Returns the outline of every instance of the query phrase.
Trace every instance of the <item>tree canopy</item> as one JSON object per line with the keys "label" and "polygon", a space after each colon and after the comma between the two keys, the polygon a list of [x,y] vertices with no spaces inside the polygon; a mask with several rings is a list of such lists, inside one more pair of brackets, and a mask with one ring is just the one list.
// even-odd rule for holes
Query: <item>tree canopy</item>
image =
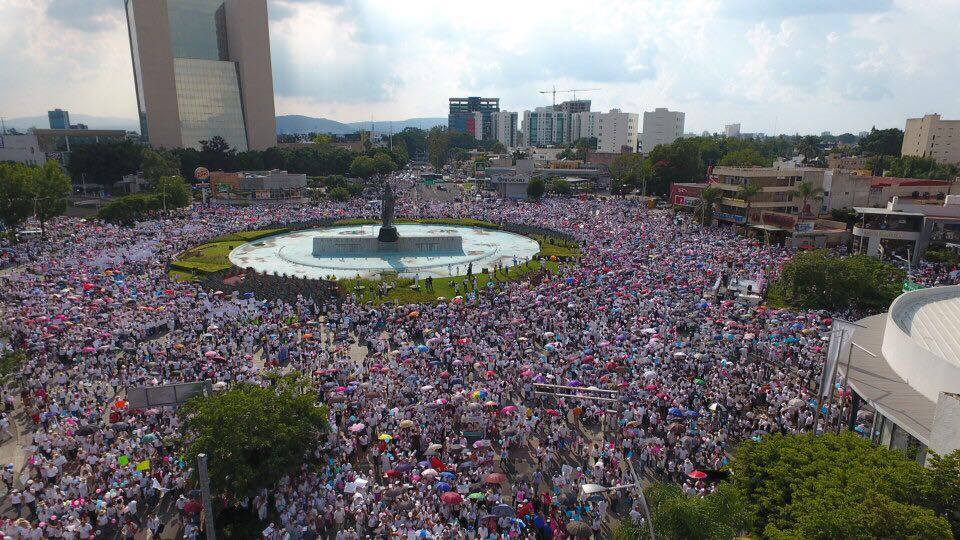
{"label": "tree canopy", "polygon": [[843,310],[851,308],[882,312],[901,293],[905,271],[865,255],[855,255],[843,258],[832,256],[826,249],[799,253],[785,264],[778,279],[772,284],[767,299],[775,304],[801,309],[818,309]]}
{"label": "tree canopy", "polygon": [[33,183],[37,168],[17,163],[0,163],[0,221],[6,228],[15,229],[33,214]]}
{"label": "tree canopy", "polygon": [[901,152],[904,133],[901,129],[894,128],[878,130],[874,126],[866,137],[861,138],[858,144],[862,153],[867,155],[892,156],[899,155]]}
{"label": "tree canopy", "polygon": [[901,452],[878,446],[852,433],[839,435],[768,436],[759,442],[748,440],[740,445],[732,463],[732,484],[742,494],[756,519],[753,529],[767,538],[953,538],[948,520],[938,514],[942,497],[934,491],[934,476],[956,493],[960,477],[945,478],[936,470],[927,470]]}
{"label": "tree canopy", "polygon": [[527,187],[527,194],[529,198],[536,200],[540,199],[544,194],[546,190],[546,184],[543,178],[537,177],[531,179]]}
{"label": "tree canopy", "polygon": [[34,214],[41,226],[41,232],[45,235],[45,225],[47,221],[61,215],[66,211],[72,187],[70,179],[58,162],[49,160],[36,170],[31,183],[31,191],[34,201]]}
{"label": "tree canopy", "polygon": [[313,392],[301,393],[300,381],[291,375],[281,378],[274,378],[272,386],[266,388],[246,383],[239,383],[229,390],[206,397],[200,396],[187,403],[180,411],[185,423],[185,440],[189,462],[195,464],[197,454],[204,453],[209,456],[209,469],[212,491],[219,496],[229,495],[240,498],[254,495],[260,489],[273,487],[282,476],[298,468],[303,462],[312,447],[309,441],[314,440],[327,425],[327,408],[315,405]]}

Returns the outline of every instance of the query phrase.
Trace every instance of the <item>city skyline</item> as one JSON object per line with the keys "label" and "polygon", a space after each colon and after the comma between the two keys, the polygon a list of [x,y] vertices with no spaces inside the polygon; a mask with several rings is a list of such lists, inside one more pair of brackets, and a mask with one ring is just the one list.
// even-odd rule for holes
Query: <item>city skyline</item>
{"label": "city skyline", "polygon": [[[960,106],[947,89],[953,86],[959,62],[953,54],[952,21],[960,19],[960,5],[944,2],[889,1],[811,2],[697,1],[678,5],[656,2],[609,3],[587,11],[555,5],[548,11],[538,4],[492,6],[490,13],[509,12],[511,17],[463,18],[456,5],[428,4],[414,7],[377,2],[268,0],[276,114],[300,114],[345,122],[445,116],[448,96],[479,95],[500,97],[502,110],[523,111],[550,104],[550,98],[537,92],[549,88],[600,88],[578,97],[592,99],[594,110],[619,109],[637,114],[660,107],[686,112],[686,132],[721,132],[725,124],[740,123],[744,132],[784,133],[859,132],[875,126],[903,128],[906,119],[937,111],[945,118],[960,117]],[[0,46],[17,54],[6,56],[0,75],[0,117],[38,116],[57,106],[80,114],[135,118],[137,108],[122,1],[15,0],[0,6]]]}

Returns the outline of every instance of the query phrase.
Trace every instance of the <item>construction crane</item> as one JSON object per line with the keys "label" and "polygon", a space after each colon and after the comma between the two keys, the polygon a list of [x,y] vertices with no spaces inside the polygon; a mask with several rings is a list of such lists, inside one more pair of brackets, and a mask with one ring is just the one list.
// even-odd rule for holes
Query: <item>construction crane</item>
{"label": "construction crane", "polygon": [[596,91],[600,89],[571,89],[557,90],[554,85],[552,89],[553,90],[539,91],[539,93],[544,94],[552,94],[552,104],[555,108],[556,104],[556,93],[573,93],[573,100],[576,100],[575,92],[583,92]]}

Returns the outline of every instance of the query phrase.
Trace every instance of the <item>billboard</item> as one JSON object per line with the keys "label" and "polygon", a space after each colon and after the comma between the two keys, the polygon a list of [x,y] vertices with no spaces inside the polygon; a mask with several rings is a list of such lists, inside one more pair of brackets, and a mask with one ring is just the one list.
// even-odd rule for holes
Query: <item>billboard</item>
{"label": "billboard", "polygon": [[696,206],[699,202],[701,198],[679,195],[674,196],[674,204],[682,206]]}
{"label": "billboard", "polygon": [[139,409],[181,404],[198,395],[212,396],[212,384],[210,380],[148,387],[135,387],[126,389],[126,398],[131,409]]}
{"label": "billboard", "polygon": [[833,321],[827,355],[821,378],[821,382],[819,391],[821,400],[828,400],[832,396],[838,363],[848,356],[854,332],[860,326],[845,320],[834,318]]}

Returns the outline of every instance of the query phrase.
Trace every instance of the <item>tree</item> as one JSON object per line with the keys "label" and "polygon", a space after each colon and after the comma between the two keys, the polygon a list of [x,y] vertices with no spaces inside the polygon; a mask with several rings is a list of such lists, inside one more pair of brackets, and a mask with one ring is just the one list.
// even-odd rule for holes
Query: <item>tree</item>
{"label": "tree", "polygon": [[236,384],[232,389],[208,397],[198,396],[183,406],[180,413],[184,421],[186,450],[189,462],[194,464],[199,453],[209,455],[209,472],[212,491],[220,496],[242,498],[252,496],[261,489],[274,487],[281,477],[299,468],[315,446],[315,440],[327,425],[327,408],[317,406],[312,392],[302,393],[302,382],[293,376],[272,378],[272,386],[266,388],[247,383]]}
{"label": "tree", "polygon": [[[738,537],[743,531],[749,530],[753,518],[750,508],[742,494],[729,484],[721,484],[715,492],[703,497],[694,497],[684,494],[678,486],[671,484],[653,484],[644,491],[648,502],[658,538],[669,540],[699,540],[730,539]],[[647,527],[631,526],[632,531],[629,535],[621,532],[615,538],[649,538]]]}
{"label": "tree", "polygon": [[124,196],[111,201],[101,208],[97,214],[98,219],[123,225],[129,225],[141,219],[148,217],[150,213],[162,208],[161,198],[154,194],[139,193]]}
{"label": "tree", "polygon": [[767,299],[776,305],[789,306],[798,309],[825,309],[837,311],[852,309],[879,311],[887,309],[892,301],[902,292],[902,283],[906,276],[905,271],[865,255],[858,255],[842,258],[831,256],[825,249],[798,253],[783,266],[779,278],[771,285]]}
{"label": "tree", "polygon": [[546,188],[545,181],[539,177],[535,177],[530,180],[527,187],[527,193],[528,197],[534,200],[539,200],[544,195]]}
{"label": "tree", "polygon": [[342,202],[349,200],[350,196],[350,192],[344,187],[337,187],[329,191],[329,197],[335,201]]}
{"label": "tree", "polygon": [[685,182],[703,178],[704,170],[699,148],[699,141],[691,139],[679,139],[672,144],[658,146],[649,154],[649,159],[653,166],[653,171],[656,181],[650,191],[656,194],[664,194],[668,192],[670,184],[676,182]]}
{"label": "tree", "polygon": [[449,159],[449,154],[451,146],[450,135],[446,128],[442,126],[436,126],[429,131],[426,137],[427,149],[430,162],[436,171],[440,172]]}
{"label": "tree", "polygon": [[366,156],[357,156],[352,162],[350,166],[350,172],[353,176],[365,179],[370,177],[377,172],[377,165],[373,158]]}
{"label": "tree", "polygon": [[762,187],[758,184],[754,182],[750,182],[743,186],[737,195],[746,202],[745,223],[744,221],[745,228],[749,223],[753,200],[762,193]]}
{"label": "tree", "polygon": [[900,452],[875,445],[869,441],[849,432],[844,434],[784,436],[778,435],[766,436],[759,442],[747,440],[739,446],[732,463],[733,486],[741,493],[755,518],[753,530],[758,534],[770,538],[952,538],[950,525],[935,509],[936,496],[929,476],[917,462]]}
{"label": "tree", "polygon": [[611,175],[631,190],[647,183],[652,175],[653,169],[649,161],[645,160],[641,154],[637,153],[621,153],[612,162],[610,167]]}
{"label": "tree", "polygon": [[165,176],[158,179],[153,189],[154,192],[161,202],[161,206],[165,211],[174,208],[180,208],[188,206],[192,199],[191,189],[179,175]]}
{"label": "tree", "polygon": [[706,225],[713,223],[713,213],[715,205],[723,199],[723,191],[719,188],[715,186],[709,186],[703,190],[699,204],[700,216],[700,223]]}
{"label": "tree", "polygon": [[803,137],[797,142],[796,149],[797,155],[804,155],[804,162],[814,161],[822,157],[823,153],[820,147],[821,142],[819,137],[814,135],[808,135]]}
{"label": "tree", "polygon": [[572,188],[569,182],[562,178],[558,178],[551,181],[549,185],[549,191],[552,193],[563,196],[568,196],[572,194]]}
{"label": "tree", "polygon": [[499,141],[495,141],[489,150],[495,154],[503,154],[507,152],[507,148]]}
{"label": "tree", "polygon": [[75,183],[79,184],[84,182],[102,184],[109,187],[121,180],[124,175],[132,174],[141,169],[143,147],[132,140],[110,141],[72,145],[68,166],[68,170]]}
{"label": "tree", "polygon": [[[814,216],[808,205],[810,200],[822,200],[825,192],[822,188],[813,186],[812,182],[803,181],[796,185],[792,194],[801,198],[803,204],[800,209],[799,218],[805,218],[814,217]],[[817,215],[820,214],[818,209]]]}
{"label": "tree", "polygon": [[955,537],[960,537],[960,449],[945,456],[934,454],[928,458],[928,466],[924,470],[930,479],[933,496],[933,506],[939,515],[945,516],[950,523]]}
{"label": "tree", "polygon": [[894,128],[878,130],[874,126],[868,135],[860,139],[859,144],[861,152],[866,155],[887,156],[893,156],[901,154],[904,133],[901,129]]}
{"label": "tree", "polygon": [[33,177],[31,193],[34,200],[34,213],[41,226],[41,236],[45,236],[45,223],[51,219],[63,214],[67,210],[69,196],[72,188],[70,179],[58,162],[51,160],[45,163]]}
{"label": "tree", "polygon": [[390,173],[397,169],[397,165],[388,154],[378,152],[373,158],[373,166],[376,173],[381,175]]}
{"label": "tree", "polygon": [[0,163],[0,222],[13,233],[33,212],[33,199],[32,190],[33,178],[37,172],[37,168],[17,163]]}
{"label": "tree", "polygon": [[162,177],[169,176],[176,176],[180,174],[180,161],[178,157],[170,152],[162,149],[156,150],[149,148],[144,148],[142,158],[142,168],[144,178],[154,184],[158,182]]}
{"label": "tree", "polygon": [[764,157],[754,148],[745,148],[727,153],[722,157],[719,163],[722,166],[748,167],[755,166],[771,166],[772,159]]}
{"label": "tree", "polygon": [[236,153],[234,149],[220,136],[215,136],[208,140],[200,140],[200,157],[203,165],[210,170],[236,170],[234,160]]}

